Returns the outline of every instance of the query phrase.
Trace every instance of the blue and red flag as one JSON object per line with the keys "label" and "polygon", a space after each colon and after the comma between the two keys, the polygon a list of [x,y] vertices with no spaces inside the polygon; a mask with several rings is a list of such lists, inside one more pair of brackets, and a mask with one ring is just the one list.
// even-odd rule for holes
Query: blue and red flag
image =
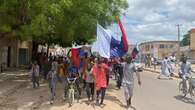
{"label": "blue and red flag", "polygon": [[123,45],[124,47],[123,49],[126,53],[128,50],[128,43],[126,34],[121,21],[119,17],[118,18],[118,23],[120,27],[122,34],[122,39],[121,37]]}
{"label": "blue and red flag", "polygon": [[81,58],[85,56],[85,55],[88,53],[84,51],[81,46],[79,47],[75,47],[71,48],[71,58],[72,64],[78,68],[82,68],[83,67],[83,63],[85,63],[81,61]]}
{"label": "blue and red flag", "polygon": [[80,59],[79,52],[78,48],[71,48],[71,62],[74,66],[79,67],[80,67]]}
{"label": "blue and red flag", "polygon": [[138,48],[137,47],[136,45],[132,51],[131,55],[134,60],[137,56],[139,52]]}
{"label": "blue and red flag", "polygon": [[121,41],[116,40],[113,36],[111,39],[111,48],[110,46],[111,51],[110,52],[111,58],[116,57],[121,57],[127,53],[128,51],[128,43],[126,34],[121,21],[119,17],[118,18],[118,23],[122,34]]}

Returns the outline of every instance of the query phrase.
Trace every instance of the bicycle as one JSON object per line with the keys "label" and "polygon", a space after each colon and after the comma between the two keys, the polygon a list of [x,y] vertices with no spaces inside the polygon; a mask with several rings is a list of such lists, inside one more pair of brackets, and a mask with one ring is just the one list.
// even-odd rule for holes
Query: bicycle
{"label": "bicycle", "polygon": [[[191,97],[195,97],[195,78],[189,77],[191,78],[183,79],[182,80],[179,84],[179,91],[182,92],[184,98],[185,96],[186,98],[187,94],[190,94]],[[183,80],[184,82],[185,80],[186,84],[184,87],[183,83],[184,84]]]}
{"label": "bicycle", "polygon": [[76,83],[75,83],[77,79],[78,78],[67,78],[68,84],[69,84],[68,95],[69,105],[72,106],[75,99],[76,92],[78,94],[76,87]]}

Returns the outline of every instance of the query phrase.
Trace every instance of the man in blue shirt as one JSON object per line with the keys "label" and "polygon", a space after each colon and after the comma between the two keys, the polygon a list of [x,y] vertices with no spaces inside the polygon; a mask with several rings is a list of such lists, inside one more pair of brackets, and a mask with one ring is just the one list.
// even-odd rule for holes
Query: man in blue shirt
{"label": "man in blue shirt", "polygon": [[68,69],[68,74],[69,74],[68,78],[73,79],[73,78],[77,78],[75,82],[76,86],[77,89],[79,93],[79,98],[81,95],[81,89],[79,85],[80,83],[80,79],[79,75],[80,77],[79,73],[78,68],[75,66],[71,64],[69,68]]}
{"label": "man in blue shirt", "polygon": [[79,72],[77,67],[71,64],[69,68],[68,69],[69,76],[70,78],[74,78],[79,76]]}

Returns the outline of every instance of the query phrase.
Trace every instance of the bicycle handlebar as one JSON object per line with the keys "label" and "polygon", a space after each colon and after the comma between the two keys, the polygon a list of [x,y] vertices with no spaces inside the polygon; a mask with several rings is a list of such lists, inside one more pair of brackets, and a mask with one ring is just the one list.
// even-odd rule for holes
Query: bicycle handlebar
{"label": "bicycle handlebar", "polygon": [[67,78],[68,83],[71,83],[72,81],[74,84],[77,78]]}

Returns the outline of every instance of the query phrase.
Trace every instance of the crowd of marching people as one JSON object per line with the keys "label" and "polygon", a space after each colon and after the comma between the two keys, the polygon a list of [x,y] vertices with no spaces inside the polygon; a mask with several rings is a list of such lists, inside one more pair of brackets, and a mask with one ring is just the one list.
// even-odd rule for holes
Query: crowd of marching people
{"label": "crowd of marching people", "polygon": [[[30,70],[33,86],[34,89],[40,86],[39,81],[41,75],[46,81],[47,79],[49,83],[50,99],[50,103],[53,104],[55,100],[56,96],[56,90],[57,92],[56,86],[59,81],[63,86],[63,99],[68,100],[67,96],[69,87],[69,80],[76,78],[75,83],[75,88],[78,93],[78,98],[79,100],[83,92],[85,92],[89,103],[95,100],[97,105],[104,105],[104,99],[106,92],[106,90],[109,84],[109,78],[113,75],[116,80],[116,86],[118,89],[123,88],[126,101],[128,108],[131,104],[131,99],[133,95],[134,81],[134,75],[136,75],[138,79],[138,84],[141,85],[141,79],[139,73],[136,68],[134,61],[131,56],[127,55],[126,57],[114,59],[106,59],[101,57],[89,56],[86,54],[80,58],[80,67],[77,67],[72,60],[71,57],[63,57],[51,56],[47,57],[43,53],[40,61],[34,61],[31,67],[31,72]],[[173,65],[175,60],[165,57],[161,64],[161,71],[158,79],[165,78],[171,79],[171,76],[173,76],[173,69],[172,65]],[[188,78],[191,74],[192,70],[191,68],[191,64],[187,61],[186,57],[182,57],[179,69],[179,73],[180,77],[184,80],[184,84],[186,84],[186,77]]]}
{"label": "crowd of marching people", "polygon": [[[47,58],[41,57],[41,58],[45,59],[49,59],[46,61],[42,60],[38,61],[34,61],[31,68],[31,75],[33,86],[33,88],[36,88],[40,86],[39,81],[41,75],[46,81],[47,79],[49,83],[50,99],[50,104],[53,104],[55,100],[56,94],[57,89],[56,88],[58,82],[59,82],[63,85],[64,95],[63,99],[66,100],[67,98],[68,91],[69,87],[68,78],[77,78],[75,82],[76,91],[78,91],[78,98],[80,98],[82,94],[83,91],[85,91],[87,96],[88,102],[95,100],[97,105],[103,105],[107,87],[109,84],[109,78],[112,73],[115,73],[115,77],[117,78],[116,85],[120,90],[121,85],[122,86],[124,87],[125,97],[127,102],[127,106],[131,106],[131,98],[133,94],[134,77],[133,76],[134,73],[137,73],[138,78],[138,82],[141,86],[141,82],[139,74],[136,71],[135,66],[131,57],[129,56],[124,59],[123,58],[116,60],[110,60],[100,57],[96,57],[85,55],[85,56],[81,58],[82,66],[83,67],[76,67],[72,62],[70,57],[61,57],[51,56]],[[44,61],[44,63],[41,62]],[[46,63],[48,64],[43,64]]]}
{"label": "crowd of marching people", "polygon": [[[87,94],[90,99],[90,95],[92,94],[92,100],[94,96],[94,77],[90,74],[92,73],[92,69],[91,69],[95,62],[91,62],[94,61],[91,57],[86,56],[82,58],[83,62],[83,66],[79,68],[74,65],[69,57],[55,56],[51,56],[47,57],[46,54],[39,54],[42,56],[40,56],[38,61],[34,61],[31,67],[31,72],[30,70],[33,86],[33,88],[39,87],[39,80],[41,76],[46,80],[48,80],[49,84],[49,88],[51,93],[50,101],[51,105],[54,101],[56,94],[56,87],[58,82],[61,82],[59,83],[63,84],[64,95],[64,99],[65,101],[67,97],[68,87],[68,79],[66,78],[77,78],[77,80],[75,82],[76,88],[79,94],[79,98],[81,95],[81,91],[83,88],[87,88]],[[83,87],[80,86],[80,83],[83,83]]]}

